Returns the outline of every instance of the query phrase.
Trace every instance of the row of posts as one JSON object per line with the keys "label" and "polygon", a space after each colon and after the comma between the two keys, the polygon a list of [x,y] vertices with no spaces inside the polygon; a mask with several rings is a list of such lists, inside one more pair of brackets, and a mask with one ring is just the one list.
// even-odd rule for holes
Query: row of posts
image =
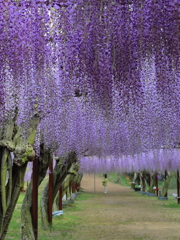
{"label": "row of posts", "polygon": [[[177,203],[180,204],[180,189],[179,174],[179,170],[177,170]],[[158,174],[156,174],[155,179],[156,191],[155,189],[156,193],[157,198],[159,194],[158,183]],[[145,183],[144,171],[142,174],[142,183],[144,189]],[[165,169],[165,180],[167,176],[167,171]],[[140,185],[140,176],[138,179],[138,185]],[[165,196],[166,198],[167,196],[167,192]],[[145,189],[142,190],[145,191]]]}
{"label": "row of posts", "polygon": [[[38,185],[39,187],[38,178],[38,157],[35,157],[35,159],[33,162],[33,168],[32,179],[33,183],[32,188],[32,223],[34,231],[34,234],[35,240],[39,239],[38,238]],[[52,220],[53,194],[53,159],[50,159],[49,168],[49,181],[48,200],[48,221],[52,226]],[[62,210],[62,203],[63,193],[62,184],[59,190],[59,210]],[[78,186],[72,182],[69,183],[69,188],[72,189],[72,193],[75,193]]]}
{"label": "row of posts", "polygon": [[[32,198],[32,224],[33,224],[35,240],[39,239],[38,238],[38,185],[39,187],[38,178],[38,158],[37,156],[33,162],[33,179]],[[49,183],[48,200],[49,198],[48,205],[48,220],[51,225],[52,223],[52,216],[53,196],[53,161],[54,160],[50,159],[49,170]],[[180,203],[180,191],[179,174],[179,170],[177,170],[177,201],[179,205]],[[59,190],[59,210],[62,210],[62,195],[63,191],[62,190],[62,185]],[[68,186],[72,189],[72,193],[76,193],[75,192],[76,187],[75,184],[70,182]],[[155,183],[156,181],[156,196],[158,196],[158,177],[156,173]],[[143,171],[142,178],[142,185],[145,186],[145,180],[144,173]],[[167,175],[167,171],[165,171],[165,179]],[[140,177],[138,180],[138,184],[140,185]],[[94,184],[95,182],[95,173],[94,175]],[[94,185],[94,190],[96,193],[95,187]],[[167,194],[166,192],[166,196],[167,198]]]}

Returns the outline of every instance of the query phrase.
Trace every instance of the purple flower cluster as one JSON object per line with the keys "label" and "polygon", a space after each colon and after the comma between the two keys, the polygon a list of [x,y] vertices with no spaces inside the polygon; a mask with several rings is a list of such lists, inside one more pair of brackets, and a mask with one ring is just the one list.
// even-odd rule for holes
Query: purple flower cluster
{"label": "purple flower cluster", "polygon": [[0,2],[0,120],[1,126],[7,124],[8,120],[14,117],[16,108],[18,111],[17,124],[22,126],[23,130],[27,130],[28,125],[35,114],[39,116],[40,122],[35,144],[37,155],[41,137],[47,148],[51,148],[59,155],[74,150],[80,155],[87,149],[90,156],[96,156],[95,160],[82,160],[82,169],[97,171],[106,168],[106,172],[111,169],[136,170],[146,168],[165,170],[178,168],[178,153],[173,152],[173,157],[167,152],[179,146],[180,140],[180,46],[179,42],[180,8],[179,0],[116,1],[72,0],[59,3],[59,1],[21,0]]}
{"label": "purple flower cluster", "polygon": [[154,172],[158,170],[162,172],[163,172],[168,169],[170,171],[174,171],[178,169],[179,169],[179,158],[180,150],[178,149],[160,149],[162,150],[155,149],[157,150],[152,150],[146,153],[135,154],[133,155],[128,155],[114,156],[114,155],[102,157],[94,156],[85,157],[81,157],[81,166],[80,171],[84,172],[85,173],[90,173],[97,172],[95,173],[112,172],[130,172],[143,171],[145,170]]}

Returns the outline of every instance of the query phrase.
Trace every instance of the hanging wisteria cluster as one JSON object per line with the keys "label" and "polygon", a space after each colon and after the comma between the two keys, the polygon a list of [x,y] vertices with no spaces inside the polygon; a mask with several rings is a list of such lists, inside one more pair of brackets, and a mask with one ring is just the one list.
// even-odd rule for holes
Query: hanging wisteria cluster
{"label": "hanging wisteria cluster", "polygon": [[47,147],[52,149],[58,155],[74,150],[80,155],[86,154],[94,158],[82,158],[82,170],[87,171],[107,168],[112,169],[118,168],[128,171],[147,168],[156,169],[178,169],[179,157],[178,152],[173,152],[173,156],[167,152],[179,146],[180,138],[180,2],[176,0],[73,0],[66,1],[24,0],[10,1],[0,2],[0,100],[0,121],[2,126],[15,116],[18,110],[17,124],[26,129],[34,115],[38,115],[40,121],[36,145],[37,153],[41,135]]}
{"label": "hanging wisteria cluster", "polygon": [[170,171],[174,171],[178,169],[179,169],[179,160],[180,150],[178,149],[163,149],[159,150],[156,150],[150,151],[147,153],[143,153],[131,155],[122,155],[119,157],[112,156],[100,157],[95,156],[89,157],[82,157],[81,160],[81,167],[80,171],[82,172],[89,173],[93,173],[116,172],[122,173],[127,172],[134,172],[147,170],[147,171],[151,172],[159,170],[163,172],[168,169]]}

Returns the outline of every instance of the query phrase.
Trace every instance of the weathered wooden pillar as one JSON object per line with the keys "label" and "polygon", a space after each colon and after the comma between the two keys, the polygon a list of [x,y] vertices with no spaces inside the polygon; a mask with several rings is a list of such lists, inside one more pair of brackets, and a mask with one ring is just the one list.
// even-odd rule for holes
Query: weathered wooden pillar
{"label": "weathered wooden pillar", "polygon": [[158,173],[156,171],[155,175],[155,179],[156,191],[156,196],[158,197],[159,190],[158,189]]}
{"label": "weathered wooden pillar", "polygon": [[151,180],[152,182],[151,175],[151,174],[149,174],[149,182],[151,186]]}
{"label": "weathered wooden pillar", "polygon": [[74,182],[74,193],[78,192],[77,191],[77,184],[78,183]]}
{"label": "weathered wooden pillar", "polygon": [[39,239],[38,238],[38,157],[36,156],[33,162],[33,171],[32,178],[33,182],[32,191],[32,222],[34,233],[35,240]]}
{"label": "weathered wooden pillar", "polygon": [[179,170],[177,170],[177,203],[180,204],[180,190],[179,177]]}
{"label": "weathered wooden pillar", "polygon": [[62,188],[62,184],[59,190],[59,210],[62,210],[62,196],[63,198],[62,193],[63,193]]}
{"label": "weathered wooden pillar", "polygon": [[142,175],[142,191],[144,192],[146,187],[145,184],[145,179],[144,175],[145,175],[143,170]]}
{"label": "weathered wooden pillar", "polygon": [[49,165],[49,183],[48,198],[48,221],[52,226],[52,213],[53,197],[53,160],[51,157]]}
{"label": "weathered wooden pillar", "polygon": [[72,193],[76,193],[76,184],[73,180],[72,183]]}
{"label": "weathered wooden pillar", "polygon": [[[165,180],[167,177],[167,170],[165,170]],[[166,193],[164,196],[165,197],[169,196],[168,195],[168,189]]]}

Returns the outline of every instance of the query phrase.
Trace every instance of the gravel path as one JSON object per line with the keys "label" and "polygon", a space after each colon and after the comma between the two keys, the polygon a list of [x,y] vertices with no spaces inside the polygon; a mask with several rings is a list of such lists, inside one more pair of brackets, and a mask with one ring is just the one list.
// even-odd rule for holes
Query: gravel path
{"label": "gravel path", "polygon": [[[73,235],[75,240],[137,240],[135,239],[142,240],[156,240],[180,240],[180,206],[177,208],[173,208],[167,207],[170,201],[161,201],[154,197],[144,196],[128,187],[124,187],[114,183],[108,182],[108,194],[103,193],[102,178],[96,176],[95,179],[96,193],[92,195],[88,200],[81,201],[82,211],[76,211],[76,215],[79,228]],[[84,175],[81,186],[86,193],[94,193],[94,175]]]}

